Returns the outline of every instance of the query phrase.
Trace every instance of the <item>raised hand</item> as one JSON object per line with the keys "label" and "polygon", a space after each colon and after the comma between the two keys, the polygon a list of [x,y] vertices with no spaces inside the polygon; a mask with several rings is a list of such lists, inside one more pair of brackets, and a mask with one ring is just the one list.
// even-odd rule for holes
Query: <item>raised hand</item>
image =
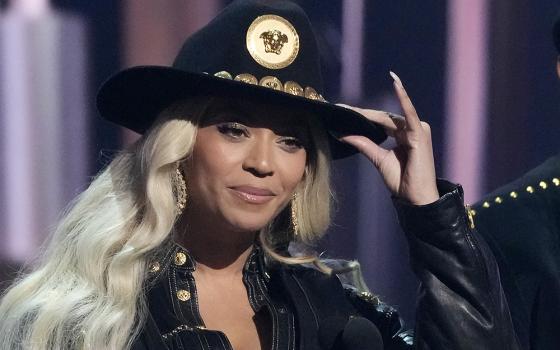
{"label": "raised hand", "polygon": [[354,146],[371,161],[381,174],[388,188],[394,195],[410,202],[415,205],[425,205],[435,201],[440,197],[437,190],[430,127],[427,123],[420,120],[414,107],[399,77],[395,73],[389,72],[394,81],[393,85],[404,113],[404,117],[394,115],[387,112],[341,105],[362,114],[367,118],[383,126],[388,135],[396,139],[397,146],[392,149],[384,149],[366,137],[357,135],[349,135],[341,137],[340,140]]}

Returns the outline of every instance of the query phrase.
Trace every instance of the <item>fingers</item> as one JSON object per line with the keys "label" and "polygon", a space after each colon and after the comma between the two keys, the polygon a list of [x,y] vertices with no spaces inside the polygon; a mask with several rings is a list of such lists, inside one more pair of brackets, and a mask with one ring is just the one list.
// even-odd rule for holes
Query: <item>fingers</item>
{"label": "fingers", "polygon": [[385,157],[388,152],[389,151],[385,149],[376,144],[365,136],[350,135],[348,136],[344,136],[339,139],[341,141],[349,144],[353,146],[360,152],[366,156],[376,167],[379,167],[381,160]]}
{"label": "fingers", "polygon": [[388,112],[370,109],[365,109],[357,107],[347,105],[343,104],[337,104],[337,105],[345,108],[350,109],[362,115],[367,119],[376,123],[380,125],[384,128],[388,135],[394,137],[394,132],[398,130],[403,128],[406,124],[404,117]]}
{"label": "fingers", "polygon": [[408,95],[399,77],[395,73],[391,71],[390,74],[394,81],[394,87],[404,113],[408,129],[412,131],[418,131],[422,130],[421,122],[411,100]]}
{"label": "fingers", "polygon": [[397,137],[398,131],[405,130],[408,132],[421,133],[425,128],[420,120],[412,102],[407,93],[400,79],[395,73],[391,71],[390,74],[394,81],[394,88],[404,113],[404,117],[399,116],[382,111],[370,109],[364,109],[343,104],[338,104],[339,106],[353,110],[361,114],[368,119],[384,127],[385,130],[389,136],[395,137],[401,139],[406,136]]}

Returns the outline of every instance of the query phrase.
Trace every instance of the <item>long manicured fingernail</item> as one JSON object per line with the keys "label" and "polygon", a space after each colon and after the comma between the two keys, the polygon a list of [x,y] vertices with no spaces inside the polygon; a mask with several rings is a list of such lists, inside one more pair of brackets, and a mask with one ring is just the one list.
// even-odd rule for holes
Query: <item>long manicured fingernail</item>
{"label": "long manicured fingernail", "polygon": [[348,109],[352,109],[351,106],[350,106],[346,104],[340,103],[336,103],[337,106]]}
{"label": "long manicured fingernail", "polygon": [[401,80],[400,79],[394,72],[390,71],[390,75],[393,79],[396,84],[403,89],[404,89],[404,87]]}

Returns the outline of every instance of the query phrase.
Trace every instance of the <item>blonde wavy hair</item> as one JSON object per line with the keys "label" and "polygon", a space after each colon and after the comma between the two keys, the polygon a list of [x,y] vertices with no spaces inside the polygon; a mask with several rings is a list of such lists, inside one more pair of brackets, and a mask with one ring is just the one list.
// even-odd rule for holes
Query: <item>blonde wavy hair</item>
{"label": "blonde wavy hair", "polygon": [[[177,165],[191,153],[196,137],[198,123],[213,100],[206,98],[196,98],[175,104],[162,112],[152,128],[136,143],[118,155],[114,159],[71,204],[52,235],[40,257],[28,273],[21,275],[4,294],[0,304],[0,349],[96,349],[129,349],[141,330],[148,311],[144,294],[148,263],[154,256],[162,253],[170,242],[178,215],[174,190],[174,176]],[[322,236],[330,222],[329,151],[325,132],[314,117],[310,116],[309,121],[312,142],[304,178],[297,190],[295,209],[300,232],[296,235],[288,235],[288,241],[296,240],[306,245],[311,244]],[[284,219],[291,212],[288,206],[274,221],[260,231],[260,239],[269,258],[288,264],[315,263],[319,260],[316,255],[292,257],[277,252],[276,247],[286,244],[285,233],[290,230]]]}

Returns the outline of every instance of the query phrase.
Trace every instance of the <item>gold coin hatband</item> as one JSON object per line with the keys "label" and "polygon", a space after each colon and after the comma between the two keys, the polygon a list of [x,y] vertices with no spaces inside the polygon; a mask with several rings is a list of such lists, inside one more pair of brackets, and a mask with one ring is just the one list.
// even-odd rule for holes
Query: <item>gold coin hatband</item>
{"label": "gold coin hatband", "polygon": [[221,71],[214,74],[214,76],[225,79],[234,80],[253,85],[258,85],[279,91],[282,91],[296,96],[305,97],[312,100],[316,100],[324,102],[327,102],[313,87],[307,87],[303,88],[301,85],[293,81],[289,81],[282,83],[277,77],[269,76],[262,77],[260,80],[251,74],[247,73],[242,73],[235,76],[235,77],[230,73],[226,71]]}

